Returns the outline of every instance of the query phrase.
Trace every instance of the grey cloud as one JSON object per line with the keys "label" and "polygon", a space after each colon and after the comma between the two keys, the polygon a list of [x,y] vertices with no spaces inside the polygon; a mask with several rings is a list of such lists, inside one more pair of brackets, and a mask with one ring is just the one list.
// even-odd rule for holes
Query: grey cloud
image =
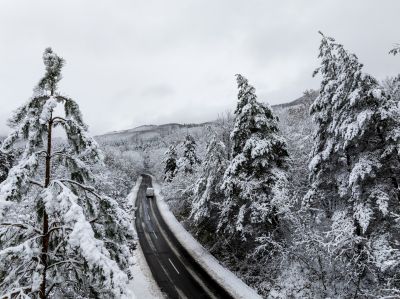
{"label": "grey cloud", "polygon": [[41,55],[45,47],[50,46],[67,60],[61,90],[77,100],[93,133],[97,134],[148,123],[204,121],[213,119],[224,110],[234,108],[236,101],[236,86],[234,74],[243,73],[257,89],[260,99],[272,104],[293,100],[309,88],[318,88],[318,78],[310,77],[318,62],[319,30],[333,36],[358,56],[365,65],[365,70],[380,79],[397,74],[400,68],[400,58],[386,55],[393,43],[400,42],[398,33],[400,2],[396,0],[377,1],[369,0],[287,1],[233,0],[211,1],[163,0],[134,1],[88,0],[37,1],[0,1],[0,134],[7,133],[6,120],[14,109],[28,99],[43,70]]}
{"label": "grey cloud", "polygon": [[149,98],[163,98],[168,96],[172,96],[174,94],[174,90],[170,86],[163,84],[158,84],[160,85],[156,85],[150,86],[142,90],[141,95],[142,97]]}

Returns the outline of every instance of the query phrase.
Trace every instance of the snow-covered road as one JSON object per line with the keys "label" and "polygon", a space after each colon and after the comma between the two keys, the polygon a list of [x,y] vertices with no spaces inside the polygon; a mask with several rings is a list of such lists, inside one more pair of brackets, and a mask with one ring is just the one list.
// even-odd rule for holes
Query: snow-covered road
{"label": "snow-covered road", "polygon": [[136,217],[136,225],[139,241],[144,255],[154,277],[163,292],[167,294],[169,298],[232,298],[232,296],[211,277],[192,257],[180,244],[176,239],[162,218],[154,199],[147,199],[145,195],[146,188],[152,186],[151,177],[144,175],[140,186],[136,203],[137,208]]}

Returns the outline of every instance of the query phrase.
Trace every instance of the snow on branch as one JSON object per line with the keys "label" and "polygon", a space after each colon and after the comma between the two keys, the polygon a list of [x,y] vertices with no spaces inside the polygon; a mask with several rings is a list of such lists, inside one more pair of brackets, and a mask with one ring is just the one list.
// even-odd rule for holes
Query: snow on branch
{"label": "snow on branch", "polygon": [[73,180],[65,179],[59,179],[61,180],[54,181],[54,182],[69,183],[75,185],[79,187],[85,191],[89,192],[90,193],[99,199],[103,198],[98,194],[96,193],[94,188],[90,186],[87,186]]}
{"label": "snow on branch", "polygon": [[24,122],[28,120],[29,118],[29,112],[30,114],[32,108],[39,106],[49,98],[48,96],[41,94],[39,95],[35,95],[28,100],[24,105],[20,106],[8,120],[8,125],[13,128],[14,128],[24,121]]}
{"label": "snow on branch", "polygon": [[59,100],[64,102],[64,106],[66,118],[72,118],[82,127],[86,130],[87,130],[87,126],[84,122],[80,111],[79,106],[74,100],[66,96],[64,96],[59,94],[55,97]]}
{"label": "snow on branch", "polygon": [[51,120],[54,126],[56,126],[59,124],[57,123],[64,122],[65,124],[66,120],[66,119],[59,116],[52,118]]}
{"label": "snow on branch", "polygon": [[38,160],[37,155],[31,155],[30,157],[22,160],[15,166],[11,169],[7,178],[7,179],[0,184],[0,220],[5,208],[8,204],[5,202],[12,200],[18,200],[21,196],[24,190],[24,186],[30,182],[30,179],[36,170],[38,166]]}
{"label": "snow on branch", "polygon": [[103,157],[99,149],[97,142],[91,137],[89,135],[86,128],[82,126],[79,122],[75,120],[70,118],[66,118],[65,122],[61,122],[60,124],[64,129],[67,135],[67,137],[73,151],[83,159],[91,159],[98,162],[102,161]]}
{"label": "snow on branch", "polygon": [[2,151],[9,151],[10,149],[17,140],[22,137],[28,141],[25,152],[29,151],[32,147],[32,143],[40,143],[43,131],[43,124],[41,124],[39,120],[43,110],[44,102],[50,98],[48,96],[44,96],[40,96],[32,97],[27,103],[15,111],[13,115],[8,121],[9,126],[14,129],[8,136],[4,141],[2,145]]}
{"label": "snow on branch", "polygon": [[64,150],[65,151],[61,151],[53,153],[52,156],[58,156],[62,159],[64,164],[67,169],[71,171],[71,173],[79,173],[80,178],[83,180],[87,181],[91,181],[93,178],[93,176],[89,166],[77,156],[76,155],[72,155]]}
{"label": "snow on branch", "polygon": [[36,232],[37,234],[42,235],[42,231],[37,229],[37,228],[30,226],[26,224],[20,223],[0,223],[0,226],[11,227],[15,227],[27,230],[31,230]]}
{"label": "snow on branch", "polygon": [[39,120],[41,124],[46,124],[51,121],[53,111],[57,105],[57,101],[55,98],[51,97],[44,103],[43,108],[40,116],[40,120]]}
{"label": "snow on branch", "polygon": [[103,284],[105,288],[111,290],[116,297],[120,298],[125,289],[128,282],[128,278],[124,272],[120,270],[117,263],[111,259],[109,251],[104,247],[104,242],[95,238],[94,232],[90,223],[86,218],[85,214],[82,207],[77,204],[78,198],[64,183],[71,183],[77,185],[95,195],[101,197],[92,190],[94,189],[71,180],[55,180],[50,183],[48,190],[46,190],[43,196],[47,212],[51,215],[55,213],[59,213],[64,223],[72,228],[67,240],[68,244],[73,248],[77,250],[84,259],[90,269],[97,269],[104,280]]}

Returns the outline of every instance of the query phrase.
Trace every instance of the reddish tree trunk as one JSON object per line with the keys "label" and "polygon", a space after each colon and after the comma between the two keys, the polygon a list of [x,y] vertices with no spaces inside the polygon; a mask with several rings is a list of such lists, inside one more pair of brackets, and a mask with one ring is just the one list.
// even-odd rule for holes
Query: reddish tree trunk
{"label": "reddish tree trunk", "polygon": [[[43,214],[43,232],[42,245],[41,262],[44,268],[43,267],[42,279],[39,293],[40,299],[47,299],[46,290],[46,275],[48,264],[48,256],[47,258],[49,243],[49,235],[48,233],[49,229],[48,216],[45,207],[43,206],[44,211]],[[52,129],[53,121],[51,116],[48,126],[47,150],[46,159],[45,182],[45,188],[47,188],[50,182],[51,168],[51,159],[52,137]]]}

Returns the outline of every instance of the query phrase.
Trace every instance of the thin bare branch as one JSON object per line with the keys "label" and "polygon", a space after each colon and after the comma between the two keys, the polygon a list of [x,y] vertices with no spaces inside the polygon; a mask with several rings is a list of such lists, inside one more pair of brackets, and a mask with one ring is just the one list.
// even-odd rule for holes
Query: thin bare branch
{"label": "thin bare branch", "polygon": [[73,229],[65,226],[61,226],[59,227],[54,227],[49,230],[48,232],[49,236],[51,232],[52,234],[52,232],[60,229],[67,230],[71,230]]}
{"label": "thin bare branch", "polygon": [[35,152],[35,155],[42,155],[42,154],[46,157],[47,156],[47,152],[44,150],[40,150],[42,151]]}
{"label": "thin bare branch", "polygon": [[48,266],[48,270],[49,269],[56,266],[67,263],[74,264],[82,265],[85,263],[72,259],[68,259],[68,260],[57,262],[53,264]]}
{"label": "thin bare branch", "polygon": [[65,119],[61,117],[57,116],[58,117],[53,117],[51,120],[53,123],[57,121],[62,122],[66,122],[66,119]]}
{"label": "thin bare branch", "polygon": [[94,191],[95,189],[93,187],[87,186],[72,180],[65,179],[61,179],[57,181],[64,183],[68,183],[73,184],[90,193],[99,199],[102,199],[102,197]]}
{"label": "thin bare branch", "polygon": [[44,185],[41,183],[34,180],[30,180],[29,182],[34,185],[36,185],[42,188],[44,188]]}
{"label": "thin bare branch", "polygon": [[0,226],[2,226],[15,227],[23,229],[27,229],[31,228],[32,229],[37,233],[41,235],[42,233],[41,231],[36,228],[32,227],[33,226],[28,226],[24,224],[20,223],[0,223]]}
{"label": "thin bare branch", "polygon": [[64,156],[62,155],[67,155],[66,152],[66,151],[64,148],[63,150],[54,152],[53,154],[52,152],[51,158],[53,158],[55,156],[59,155]]}

